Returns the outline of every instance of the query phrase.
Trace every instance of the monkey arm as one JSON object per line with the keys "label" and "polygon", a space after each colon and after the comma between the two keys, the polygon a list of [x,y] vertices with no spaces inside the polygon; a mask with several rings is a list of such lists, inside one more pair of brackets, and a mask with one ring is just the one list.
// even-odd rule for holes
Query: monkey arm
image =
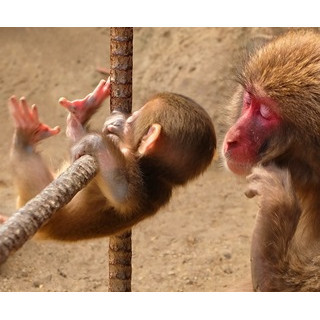
{"label": "monkey arm", "polygon": [[46,165],[41,156],[36,152],[32,149],[27,149],[17,148],[14,144],[11,152],[10,157],[11,165],[13,177],[13,181],[18,193],[18,200],[17,204],[19,208],[22,206],[28,201],[34,197],[44,189],[53,179],[53,174]]}
{"label": "monkey arm", "polygon": [[85,154],[89,154],[97,158],[99,165],[99,171],[97,176],[95,179],[103,195],[117,211],[124,213],[129,211],[133,211],[140,206],[144,196],[142,176],[137,162],[132,155],[124,156],[119,147],[111,137],[95,133],[91,133],[82,138],[71,150],[74,160]]}
{"label": "monkey arm", "polygon": [[292,263],[295,258],[294,253],[295,252],[294,245],[292,240],[296,230],[301,214],[301,210],[291,183],[291,178],[288,170],[279,168],[273,165],[264,168],[260,167],[254,169],[252,174],[247,179],[249,182],[249,188],[245,194],[250,198],[256,195],[260,196],[259,203],[260,208],[257,217],[252,240],[251,253],[251,265],[253,285],[255,291],[278,291],[284,288],[288,291],[291,285],[291,290],[295,290],[294,284],[287,283],[286,275],[289,268],[292,268],[291,272],[296,272]]}
{"label": "monkey arm", "polygon": [[41,228],[37,234],[37,238],[44,239],[52,239],[70,241],[94,238],[104,236],[108,236],[130,227],[141,220],[145,217],[154,213],[157,208],[153,208],[146,200],[146,194],[140,171],[136,159],[124,156],[117,145],[113,140],[107,136],[96,133],[90,133],[85,136],[77,143],[72,147],[71,152],[74,160],[85,154],[89,154],[96,158],[99,164],[99,170],[96,177],[83,189],[64,207],[56,212],[50,220]]}

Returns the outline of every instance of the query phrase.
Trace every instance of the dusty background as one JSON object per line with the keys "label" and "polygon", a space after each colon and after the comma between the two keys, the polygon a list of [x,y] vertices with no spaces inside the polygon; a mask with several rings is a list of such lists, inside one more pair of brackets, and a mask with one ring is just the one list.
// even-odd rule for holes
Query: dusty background
{"label": "dusty background", "polygon": [[[218,159],[204,175],[184,188],[176,191],[171,203],[152,218],[141,223],[133,229],[133,268],[132,291],[233,291],[250,275],[249,260],[250,239],[257,206],[253,200],[248,200],[243,196],[244,183],[225,171]],[[66,111],[58,105],[59,97],[64,96],[69,99],[82,98],[95,87],[103,76],[96,71],[97,67],[109,66],[109,30],[105,28],[0,28],[0,118],[1,122],[0,145],[0,213],[8,216],[15,211],[15,192],[13,188],[8,156],[13,129],[6,102],[10,95],[26,96],[29,101],[38,105],[42,121],[52,126],[59,125],[65,129]],[[232,71],[248,41],[254,37],[266,34],[277,34],[285,30],[277,28],[134,28],[134,107],[142,106],[147,97],[157,91],[174,91],[191,97],[203,106],[209,113],[214,121],[219,141],[223,138],[223,111],[233,88]],[[108,238],[74,243],[44,242],[29,241],[0,268],[0,291],[107,291],[108,265]],[[40,146],[44,156],[55,169],[67,155],[67,144],[63,132],[45,141]],[[95,127],[101,127],[109,105],[95,117]]]}

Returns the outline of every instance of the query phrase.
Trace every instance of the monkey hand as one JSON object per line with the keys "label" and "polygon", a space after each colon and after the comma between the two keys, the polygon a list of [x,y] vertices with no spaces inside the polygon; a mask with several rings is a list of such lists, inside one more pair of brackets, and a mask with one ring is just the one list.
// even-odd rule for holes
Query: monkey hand
{"label": "monkey hand", "polygon": [[282,169],[272,164],[264,167],[260,166],[253,169],[252,173],[247,177],[248,187],[245,194],[248,198],[252,198],[257,195],[261,197],[260,201],[260,205],[263,206],[267,204],[269,206],[272,204],[277,205],[281,203],[282,207],[285,204],[290,206],[295,205],[297,201],[296,198],[295,193],[292,187],[291,178],[290,174],[288,169]]}
{"label": "monkey hand", "polygon": [[59,99],[59,103],[64,107],[77,118],[80,122],[82,124],[89,120],[92,115],[97,111],[103,102],[110,94],[110,78],[106,81],[102,79],[93,92],[87,95],[85,98],[72,101],[70,101],[63,97]]}
{"label": "monkey hand", "polygon": [[127,116],[127,115],[121,112],[117,111],[113,111],[109,117],[106,120],[103,126],[102,132],[105,134],[112,134],[118,136],[121,140],[123,137],[123,133]]}
{"label": "monkey hand", "polygon": [[72,162],[84,155],[90,155],[98,158],[102,154],[103,154],[107,155],[108,153],[107,149],[105,146],[102,136],[98,134],[93,133],[85,135],[77,144],[75,144],[71,149]]}
{"label": "monkey hand", "polygon": [[60,132],[60,128],[57,125],[55,128],[51,128],[45,124],[39,121],[38,111],[36,105],[29,106],[25,98],[23,97],[18,101],[16,97],[12,96],[9,100],[8,107],[9,105],[9,110],[13,119],[16,134],[15,136],[16,142],[25,145],[33,145],[41,140],[57,134]]}

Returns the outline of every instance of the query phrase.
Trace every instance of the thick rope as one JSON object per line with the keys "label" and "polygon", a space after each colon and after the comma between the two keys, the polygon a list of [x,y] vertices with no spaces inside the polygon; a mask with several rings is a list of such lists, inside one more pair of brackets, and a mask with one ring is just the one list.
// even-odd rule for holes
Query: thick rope
{"label": "thick rope", "polygon": [[92,156],[86,155],[80,158],[76,161],[64,172],[52,182],[35,197],[28,202],[25,206],[21,208],[7,220],[4,224],[0,226],[0,263],[5,262],[11,252],[15,251],[21,247],[29,238],[33,236],[42,225],[51,218],[54,213],[65,205],[96,175],[98,168],[98,163]]}

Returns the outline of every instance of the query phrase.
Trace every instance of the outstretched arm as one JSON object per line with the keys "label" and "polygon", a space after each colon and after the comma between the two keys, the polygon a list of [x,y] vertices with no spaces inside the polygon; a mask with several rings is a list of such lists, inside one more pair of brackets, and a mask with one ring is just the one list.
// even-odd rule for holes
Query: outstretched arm
{"label": "outstretched arm", "polygon": [[127,157],[122,153],[117,141],[108,136],[96,133],[89,133],[73,146],[71,151],[74,160],[86,154],[92,155],[98,160],[99,166],[99,171],[96,180],[100,190],[106,199],[120,212],[125,213],[129,208],[132,212],[137,205],[139,206],[144,194],[143,189],[143,184],[142,175],[136,160],[133,155],[127,154]]}

